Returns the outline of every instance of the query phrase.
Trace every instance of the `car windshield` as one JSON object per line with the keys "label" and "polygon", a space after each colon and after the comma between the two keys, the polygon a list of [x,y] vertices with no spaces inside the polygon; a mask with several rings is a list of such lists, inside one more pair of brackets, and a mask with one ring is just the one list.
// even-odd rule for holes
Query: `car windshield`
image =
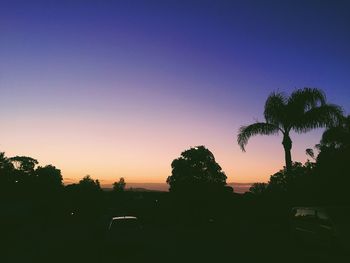
{"label": "car windshield", "polygon": [[116,220],[113,220],[111,225],[111,229],[115,230],[116,229],[134,229],[138,227],[138,224],[137,219],[120,219]]}

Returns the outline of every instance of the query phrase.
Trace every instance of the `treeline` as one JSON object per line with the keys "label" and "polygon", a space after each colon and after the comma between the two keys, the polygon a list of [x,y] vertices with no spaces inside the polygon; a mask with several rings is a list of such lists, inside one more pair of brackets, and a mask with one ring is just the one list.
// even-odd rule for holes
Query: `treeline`
{"label": "treeline", "polygon": [[93,221],[108,209],[108,207],[115,207],[118,213],[125,213],[127,209],[123,207],[125,201],[130,203],[131,197],[126,198],[122,196],[126,184],[123,177],[113,184],[113,190],[109,192],[103,191],[98,180],[93,179],[88,175],[82,178],[79,182],[72,184],[64,185],[61,170],[52,165],[40,166],[37,160],[33,158],[25,156],[6,157],[5,152],[0,152],[0,214],[2,215],[1,222],[5,225],[16,225],[31,222],[36,225],[44,225],[49,221],[51,225],[56,223],[61,224],[70,221],[78,220]]}
{"label": "treeline", "polygon": [[59,194],[63,187],[61,171],[52,165],[38,166],[38,161],[30,157],[22,156],[18,156],[7,158],[2,151],[0,154],[0,195],[2,199],[19,199],[24,198],[27,200],[39,198],[49,198]]}
{"label": "treeline", "polygon": [[[102,190],[99,181],[92,179],[90,175],[85,176],[77,183],[64,186],[61,170],[52,165],[40,166],[37,160],[33,158],[25,156],[6,157],[5,152],[0,152],[0,195],[3,199],[6,198],[16,199],[24,197],[28,200],[40,197],[49,198],[60,194],[64,189],[69,192],[73,189],[78,192],[91,194],[101,192]],[[124,190],[126,184],[124,178],[120,178],[119,181],[113,182],[113,191],[119,192]]]}

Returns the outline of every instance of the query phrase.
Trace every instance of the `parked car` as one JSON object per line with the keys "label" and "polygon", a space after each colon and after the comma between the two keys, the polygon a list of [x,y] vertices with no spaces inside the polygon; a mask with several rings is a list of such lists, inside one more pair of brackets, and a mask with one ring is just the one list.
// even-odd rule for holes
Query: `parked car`
{"label": "parked car", "polygon": [[107,238],[108,242],[123,247],[128,246],[139,245],[142,241],[142,233],[143,228],[138,218],[134,216],[122,216],[118,217],[113,217],[110,222],[107,233]]}
{"label": "parked car", "polygon": [[335,247],[350,251],[350,207],[342,206],[333,207],[330,206],[326,207],[296,207],[292,209],[291,226],[292,233],[298,242],[308,245]]}

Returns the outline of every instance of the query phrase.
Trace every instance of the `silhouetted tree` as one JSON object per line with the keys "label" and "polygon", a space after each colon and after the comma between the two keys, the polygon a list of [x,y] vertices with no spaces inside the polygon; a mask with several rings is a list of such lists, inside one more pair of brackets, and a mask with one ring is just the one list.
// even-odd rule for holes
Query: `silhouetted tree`
{"label": "silhouetted tree", "polygon": [[266,192],[275,196],[282,196],[286,198],[291,202],[304,201],[311,201],[314,197],[313,195],[315,187],[315,177],[314,175],[315,163],[307,161],[304,165],[299,162],[294,162],[290,170],[287,170],[286,167],[278,172],[271,176],[267,186]]}
{"label": "silhouetted tree", "polygon": [[13,187],[15,183],[15,179],[13,174],[14,168],[9,158],[6,157],[4,152],[0,152],[0,195],[5,196],[9,194],[12,190]]}
{"label": "silhouetted tree", "polygon": [[171,165],[172,169],[172,175],[167,178],[167,182],[170,186],[170,191],[174,192],[181,191],[193,191],[198,190],[219,189],[223,189],[226,184],[226,176],[219,164],[215,160],[214,155],[207,149],[203,146],[198,146],[182,152],[180,157],[174,160]]}
{"label": "silhouetted tree", "polygon": [[323,134],[320,143],[317,147],[319,149],[319,153],[316,159],[316,173],[318,188],[318,193],[319,199],[322,199],[326,202],[345,202],[350,203],[350,195],[348,192],[348,187],[350,183],[350,116],[344,117],[340,125],[327,129]]}
{"label": "silhouetted tree", "polygon": [[25,173],[27,173],[29,174],[33,172],[35,167],[38,163],[38,161],[37,160],[30,157],[24,156],[15,156],[8,159],[13,163],[13,164],[16,169]]}
{"label": "silhouetted tree", "polygon": [[114,182],[113,185],[113,191],[118,192],[123,192],[125,190],[126,182],[125,184],[125,179],[122,177],[121,177],[118,182]]}
{"label": "silhouetted tree", "polygon": [[67,205],[72,212],[76,215],[81,215],[83,220],[93,220],[95,217],[103,207],[103,192],[100,185],[99,180],[95,180],[88,175],[83,178],[76,184],[67,185],[65,188],[65,196]]}
{"label": "silhouetted tree", "polygon": [[11,172],[10,181],[14,183],[10,185],[12,194],[16,198],[21,198],[27,196],[27,198],[31,198],[35,195],[36,181],[35,174],[34,176],[35,167],[38,163],[37,160],[30,157],[24,156],[16,156],[7,159],[11,162],[13,168]]}
{"label": "silhouetted tree", "polygon": [[99,192],[102,190],[100,186],[99,180],[96,180],[92,179],[90,175],[86,175],[84,178],[79,181],[78,185],[81,190],[85,192]]}
{"label": "silhouetted tree", "polygon": [[6,157],[4,152],[0,152],[0,171],[8,170],[12,170],[14,168],[12,163],[11,163],[10,159]]}
{"label": "silhouetted tree", "polygon": [[291,156],[292,142],[290,136],[290,132],[293,130],[298,133],[304,133],[316,128],[323,127],[330,127],[338,123],[342,115],[342,110],[339,106],[332,104],[327,104],[325,94],[320,89],[307,88],[295,90],[288,98],[284,93],[276,92],[272,93],[267,99],[265,105],[264,114],[265,122],[259,122],[246,126],[242,126],[239,130],[237,141],[243,151],[245,151],[245,147],[248,142],[249,138],[255,135],[267,135],[278,134],[280,131],[283,135],[282,145],[284,146],[286,170],[290,170],[292,167],[292,160]]}
{"label": "silhouetted tree", "polygon": [[254,183],[254,185],[253,183],[249,189],[249,193],[250,192],[256,195],[260,195],[264,193],[265,193],[266,190],[268,185],[267,183]]}
{"label": "silhouetted tree", "polygon": [[335,126],[331,127],[324,131],[320,144],[318,147],[323,148],[345,149],[350,147],[350,115],[342,118],[341,121],[338,126]]}
{"label": "silhouetted tree", "polygon": [[61,173],[61,171],[54,166],[50,165],[48,165],[43,167],[39,166],[35,171],[36,178],[37,182],[39,188],[45,189],[45,191],[56,191],[60,190],[63,186],[62,180],[63,180]]}

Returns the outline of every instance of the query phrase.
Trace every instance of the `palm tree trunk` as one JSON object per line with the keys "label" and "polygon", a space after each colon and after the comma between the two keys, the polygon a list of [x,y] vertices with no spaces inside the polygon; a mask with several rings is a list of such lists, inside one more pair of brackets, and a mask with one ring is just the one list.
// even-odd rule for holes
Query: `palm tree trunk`
{"label": "palm tree trunk", "polygon": [[285,153],[285,157],[286,169],[288,171],[290,171],[292,167],[292,162],[291,153],[292,145],[292,141],[288,133],[285,133],[283,137],[282,145],[283,145]]}

